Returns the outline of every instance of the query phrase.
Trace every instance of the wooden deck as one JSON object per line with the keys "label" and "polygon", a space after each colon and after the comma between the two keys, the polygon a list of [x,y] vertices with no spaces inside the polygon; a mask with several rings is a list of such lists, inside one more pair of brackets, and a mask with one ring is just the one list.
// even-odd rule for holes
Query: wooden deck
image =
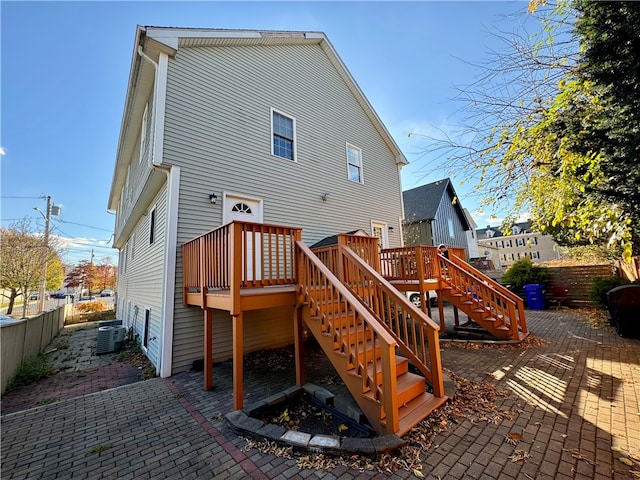
{"label": "wooden deck", "polygon": [[[268,308],[273,308],[281,306],[296,306],[296,286],[292,284],[290,285],[244,288],[240,289],[238,308],[243,311],[247,311]],[[187,292],[185,296],[187,304],[191,305],[228,311],[232,310],[233,295],[231,289],[208,289],[204,296],[199,291]]]}
{"label": "wooden deck", "polygon": [[[297,385],[304,384],[303,344],[302,339],[303,323],[313,333],[374,428],[380,433],[404,433],[445,401],[439,345],[439,332],[444,330],[443,299],[447,300],[497,337],[516,339],[527,333],[521,299],[471,267],[454,252],[450,260],[439,255],[435,247],[421,246],[379,250],[378,238],[355,235],[338,234],[335,244],[312,251],[301,241],[301,229],[274,225],[232,222],[183,244],[183,304],[201,307],[204,319],[204,340],[205,390],[213,387],[213,324],[215,311],[228,311],[232,318],[232,342],[235,409],[243,408],[244,312],[287,306],[291,308],[294,337]],[[428,291],[437,291],[441,323],[439,327],[430,317],[430,302],[424,301],[417,310],[404,293],[411,291],[420,292],[423,299]],[[417,368],[420,374],[404,372],[407,361]],[[425,390],[426,383],[430,384],[431,392]],[[400,362],[397,354],[406,358]]]}

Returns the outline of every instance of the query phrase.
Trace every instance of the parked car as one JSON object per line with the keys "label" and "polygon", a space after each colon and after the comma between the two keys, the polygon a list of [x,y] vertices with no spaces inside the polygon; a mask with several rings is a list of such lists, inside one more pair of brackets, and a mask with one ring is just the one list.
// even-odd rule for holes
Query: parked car
{"label": "parked car", "polygon": [[53,299],[63,299],[68,295],[62,292],[55,292],[50,295],[50,297]]}
{"label": "parked car", "polygon": [[29,299],[30,300],[38,300],[39,298],[39,292],[34,292],[30,294]]}
{"label": "parked car", "polygon": [[[418,308],[421,308],[421,303],[420,296],[419,292],[407,292],[407,296],[412,303]],[[426,292],[429,297],[430,305],[433,306],[437,306],[437,296],[436,291],[430,290]]]}
{"label": "parked car", "polygon": [[79,303],[87,302],[96,301],[96,297],[94,296],[83,296],[79,298]]}
{"label": "parked car", "polygon": [[100,293],[100,297],[109,297],[113,296],[113,291],[108,289],[105,290],[104,290]]}

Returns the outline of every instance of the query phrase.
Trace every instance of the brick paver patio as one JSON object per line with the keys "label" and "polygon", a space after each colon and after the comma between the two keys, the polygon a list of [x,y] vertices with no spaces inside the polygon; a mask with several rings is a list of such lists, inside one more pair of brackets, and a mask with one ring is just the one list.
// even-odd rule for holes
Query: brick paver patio
{"label": "brick paver patio", "polygon": [[[423,476],[432,479],[633,479],[632,470],[640,470],[640,465],[628,466],[619,458],[640,457],[640,340],[620,338],[611,327],[593,328],[588,321],[568,310],[527,311],[528,324],[532,334],[548,343],[532,349],[442,348],[443,367],[471,381],[487,381],[512,393],[499,399],[498,409],[514,414],[479,423],[467,418],[437,436],[431,448],[424,453]],[[343,466],[327,471],[298,468],[296,461],[245,449],[246,441],[231,431],[222,416],[232,410],[230,362],[215,365],[213,391],[203,392],[202,372],[185,372],[169,378],[141,381],[78,396],[17,412],[3,397],[1,424],[1,479],[36,479],[281,478],[365,479],[375,478],[416,478],[412,472],[401,470],[392,474],[353,470]],[[294,384],[293,369],[285,364],[285,370],[246,369],[245,405]],[[308,368],[308,380],[314,382],[332,374],[327,362],[315,361]],[[504,441],[510,432],[522,433],[521,441],[515,445]],[[529,456],[526,461],[512,461],[517,450]]]}

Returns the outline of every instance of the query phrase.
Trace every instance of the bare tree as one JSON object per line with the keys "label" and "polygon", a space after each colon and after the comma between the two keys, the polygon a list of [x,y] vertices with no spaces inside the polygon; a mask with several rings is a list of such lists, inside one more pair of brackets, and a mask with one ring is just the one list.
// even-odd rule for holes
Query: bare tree
{"label": "bare tree", "polygon": [[46,282],[48,288],[56,288],[61,284],[63,274],[60,260],[54,246],[45,247],[43,238],[34,232],[29,220],[25,218],[12,224],[7,228],[0,228],[0,286],[3,290],[3,297],[9,300],[7,315],[12,313],[17,298],[23,296],[23,310],[22,315],[26,317],[28,296],[31,291],[37,290],[42,280],[45,265],[48,265]]}

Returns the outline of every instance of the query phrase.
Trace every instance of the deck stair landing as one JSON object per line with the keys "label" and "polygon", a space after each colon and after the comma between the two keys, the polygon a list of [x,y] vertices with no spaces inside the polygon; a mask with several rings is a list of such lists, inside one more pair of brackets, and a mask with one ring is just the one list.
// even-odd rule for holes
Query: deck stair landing
{"label": "deck stair landing", "polygon": [[449,258],[439,255],[435,246],[414,246],[388,249],[383,249],[380,254],[382,276],[403,292],[418,292],[423,300],[421,307],[425,313],[430,312],[430,304],[424,301],[430,291],[436,291],[438,295],[438,306],[441,320],[440,333],[445,330],[443,309],[443,299],[455,306],[456,326],[458,326],[457,314],[458,309],[465,313],[474,323],[499,340],[512,340],[519,341],[528,335],[523,300],[503,286],[464,261],[464,250],[451,248]]}
{"label": "deck stair landing", "polygon": [[441,296],[466,314],[471,320],[497,338],[501,340],[513,340],[520,341],[528,335],[523,303],[522,299],[497,282],[457,257],[453,255],[450,260],[443,257],[438,258],[439,267],[440,291]]}

